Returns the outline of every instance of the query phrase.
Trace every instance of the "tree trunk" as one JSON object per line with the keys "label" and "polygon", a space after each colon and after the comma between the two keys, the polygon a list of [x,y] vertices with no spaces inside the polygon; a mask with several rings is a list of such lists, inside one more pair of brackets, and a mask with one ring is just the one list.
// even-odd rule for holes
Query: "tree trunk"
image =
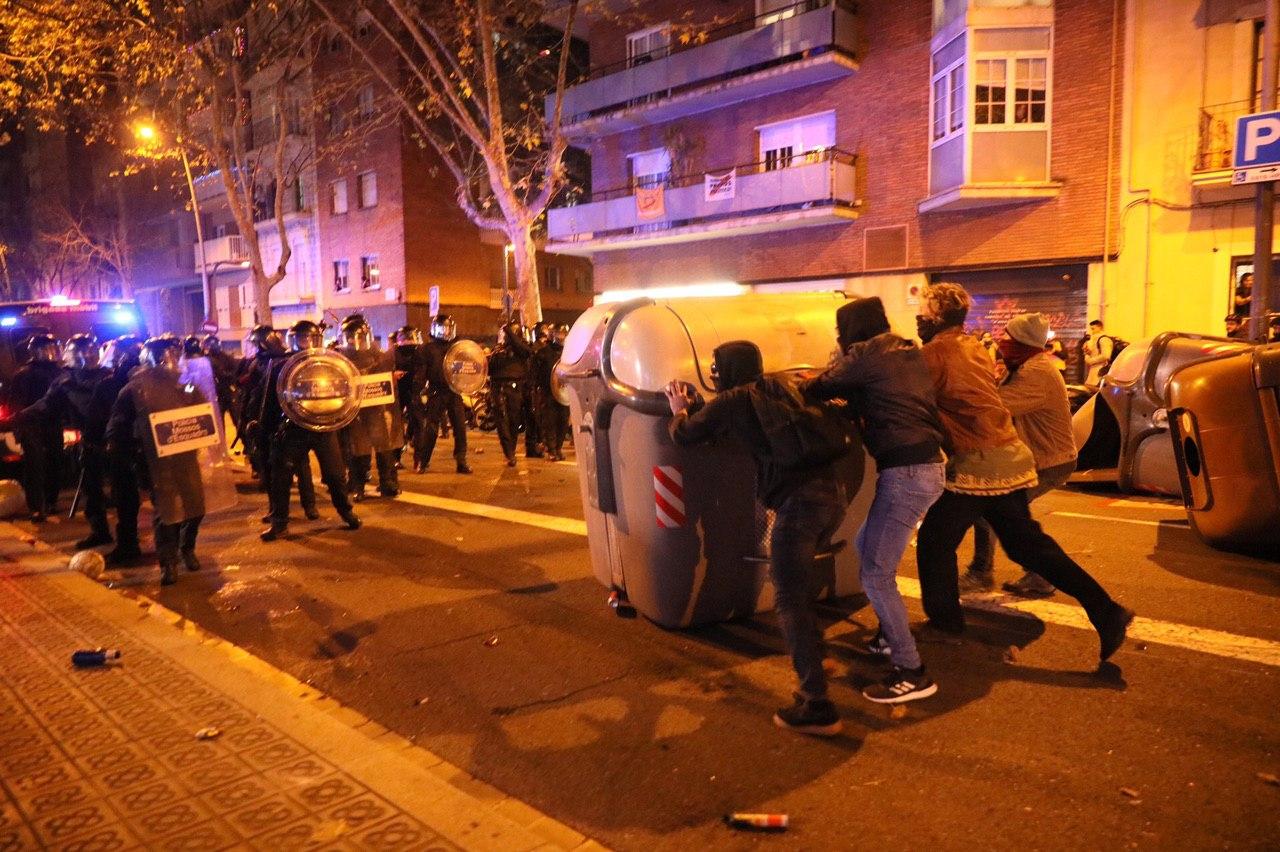
{"label": "tree trunk", "polygon": [[520,314],[522,324],[528,327],[543,319],[537,265],[537,248],[533,237],[531,224],[515,225],[509,233],[513,249],[512,253],[516,284],[514,307]]}

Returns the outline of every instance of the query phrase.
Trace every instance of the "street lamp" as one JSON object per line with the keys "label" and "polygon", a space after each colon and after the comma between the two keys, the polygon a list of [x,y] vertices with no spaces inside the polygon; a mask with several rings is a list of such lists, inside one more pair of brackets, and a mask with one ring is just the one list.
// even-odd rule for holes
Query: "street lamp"
{"label": "street lamp", "polygon": [[[206,264],[205,249],[200,211],[192,173],[182,140],[174,139],[183,165],[193,211],[197,240],[197,253],[201,279],[205,318],[205,326],[216,326],[216,320],[213,314],[213,294],[211,288],[211,281]],[[159,137],[159,131],[154,125],[143,122],[135,126],[135,136],[144,143],[155,143]]]}

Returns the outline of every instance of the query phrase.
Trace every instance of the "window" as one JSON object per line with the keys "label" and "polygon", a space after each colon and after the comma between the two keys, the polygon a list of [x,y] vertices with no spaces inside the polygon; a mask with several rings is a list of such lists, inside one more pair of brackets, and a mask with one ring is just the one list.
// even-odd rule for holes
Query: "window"
{"label": "window", "polygon": [[557,267],[550,266],[545,269],[543,280],[546,282],[547,287],[550,292],[560,293],[563,292],[563,288],[561,276],[561,270]]}
{"label": "window", "polygon": [[361,258],[361,286],[362,290],[376,290],[380,288],[380,273],[377,255],[366,255]]}
{"label": "window", "polygon": [[671,162],[669,150],[665,148],[659,148],[632,154],[628,156],[629,178],[632,187],[650,187],[666,184],[670,177],[671,169]]}
{"label": "window", "polygon": [[214,225],[214,231],[213,236],[215,239],[224,237],[228,235],[228,225],[224,223],[222,224]]}
{"label": "window", "polygon": [[660,25],[632,33],[627,36],[627,67],[634,67],[668,55],[670,43],[670,23],[666,22]]}
{"label": "window", "polygon": [[1034,55],[1012,55],[1002,58],[986,58],[975,61],[974,118],[976,125],[1044,125],[1047,121],[1049,63],[1047,54]]}
{"label": "window", "polygon": [[333,261],[334,275],[334,288],[337,293],[345,293],[349,292],[349,264],[347,260],[343,259]]}
{"label": "window", "polygon": [[802,117],[757,128],[759,136],[759,156],[765,171],[770,171],[819,160],[823,152],[835,146],[835,113],[830,111]]}
{"label": "window", "polygon": [[373,21],[371,16],[366,10],[361,10],[356,17],[356,33],[359,38],[366,38],[371,34],[373,27]]}
{"label": "window", "polygon": [[1005,124],[1007,93],[1007,59],[985,59],[975,62],[975,93],[974,97],[975,125]]}
{"label": "window", "polygon": [[358,203],[361,210],[376,206],[378,201],[376,172],[366,172],[357,176]]}
{"label": "window", "polygon": [[292,185],[293,212],[303,211],[307,209],[307,197],[303,177],[299,175],[294,178]]}
{"label": "window", "polygon": [[593,291],[592,279],[589,271],[579,271],[575,273],[575,289],[578,294],[591,294]]}
{"label": "window", "polygon": [[346,131],[346,124],[345,115],[340,106],[335,104],[329,106],[327,110],[327,120],[329,131],[331,135],[339,135]]}
{"label": "window", "polygon": [[344,214],[348,212],[348,202],[347,179],[341,179],[331,182],[331,213],[336,214]]}
{"label": "window", "polygon": [[756,11],[757,19],[755,23],[757,27],[763,27],[794,16],[799,13],[808,10],[795,0],[756,0]]}
{"label": "window", "polygon": [[359,90],[357,98],[357,109],[358,121],[361,123],[369,122],[373,118],[375,110],[375,101],[374,88],[371,84],[363,87]]}

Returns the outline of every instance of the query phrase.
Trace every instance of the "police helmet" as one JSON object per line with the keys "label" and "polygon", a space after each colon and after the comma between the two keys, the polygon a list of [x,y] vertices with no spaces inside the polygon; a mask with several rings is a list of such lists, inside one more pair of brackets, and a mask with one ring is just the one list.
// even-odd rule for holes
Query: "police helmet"
{"label": "police helmet", "polygon": [[278,331],[268,324],[259,324],[253,328],[249,335],[249,342],[254,347],[256,351],[272,353],[281,353],[284,349],[283,342]]}
{"label": "police helmet", "polygon": [[408,324],[396,330],[393,335],[393,340],[397,346],[409,346],[421,344],[423,341],[422,332],[415,326]]}
{"label": "police helmet", "polygon": [[196,335],[192,334],[187,336],[183,341],[183,356],[190,358],[199,357],[204,355],[200,340]]}
{"label": "police helmet", "polygon": [[562,346],[567,338],[570,330],[570,326],[564,323],[552,326],[552,338],[555,343]]}
{"label": "police helmet", "polygon": [[450,314],[440,314],[433,318],[430,328],[430,334],[433,339],[444,342],[452,342],[456,337],[456,323]]}
{"label": "police helmet", "polygon": [[290,327],[286,336],[287,344],[290,351],[295,352],[323,348],[324,343],[322,326],[310,320],[300,320]]}
{"label": "police helmet", "polygon": [[203,353],[208,355],[214,352],[219,352],[223,349],[220,339],[214,334],[206,334],[201,340],[201,345]]}
{"label": "police helmet", "polygon": [[183,344],[176,336],[167,334],[148,339],[142,346],[141,357],[140,361],[143,366],[161,368],[175,372],[180,369],[179,359]]}
{"label": "police helmet", "polygon": [[129,369],[139,364],[142,342],[138,335],[130,334],[109,341],[103,346],[100,359],[100,363],[112,369]]}
{"label": "police helmet", "polygon": [[66,343],[63,350],[63,364],[70,368],[97,367],[99,356],[95,338],[90,334],[86,333],[78,333],[71,336]]}
{"label": "police helmet", "polygon": [[26,349],[33,361],[56,361],[60,353],[58,341],[50,334],[41,332],[34,334],[27,340]]}
{"label": "police helmet", "polygon": [[341,327],[342,337],[346,345],[357,351],[366,351],[374,348],[374,341],[372,331],[368,323],[361,314],[352,314],[343,320]]}

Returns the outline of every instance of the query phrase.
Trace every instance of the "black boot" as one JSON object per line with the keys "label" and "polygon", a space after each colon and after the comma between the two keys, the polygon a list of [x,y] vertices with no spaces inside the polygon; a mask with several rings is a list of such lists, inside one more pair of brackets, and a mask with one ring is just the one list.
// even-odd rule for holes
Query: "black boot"
{"label": "black boot", "polygon": [[176,583],[175,566],[171,563],[161,563],[161,573],[160,584],[163,586],[168,586]]}
{"label": "black boot", "polygon": [[115,541],[108,531],[94,531],[87,537],[75,543],[74,547],[78,550],[83,550],[107,544],[111,544]]}
{"label": "black boot", "polygon": [[314,521],[320,519],[321,515],[317,508],[314,506],[309,506],[304,508],[304,514],[307,520]]}
{"label": "black boot", "polygon": [[113,550],[106,555],[105,559],[108,565],[116,566],[125,565],[138,561],[143,557],[143,553],[136,542],[129,543],[121,542]]}
{"label": "black boot", "polygon": [[275,522],[273,521],[268,529],[262,531],[259,536],[262,541],[267,542],[274,541],[286,535],[288,531],[288,527],[287,522]]}
{"label": "black boot", "polygon": [[200,570],[202,566],[195,554],[194,550],[180,552],[183,564],[187,571],[194,572]]}
{"label": "black boot", "polygon": [[362,522],[354,511],[348,511],[340,516],[349,530],[357,530],[362,526]]}
{"label": "black boot", "polygon": [[456,472],[459,474],[472,474],[473,471],[466,461],[461,461],[457,463]]}

